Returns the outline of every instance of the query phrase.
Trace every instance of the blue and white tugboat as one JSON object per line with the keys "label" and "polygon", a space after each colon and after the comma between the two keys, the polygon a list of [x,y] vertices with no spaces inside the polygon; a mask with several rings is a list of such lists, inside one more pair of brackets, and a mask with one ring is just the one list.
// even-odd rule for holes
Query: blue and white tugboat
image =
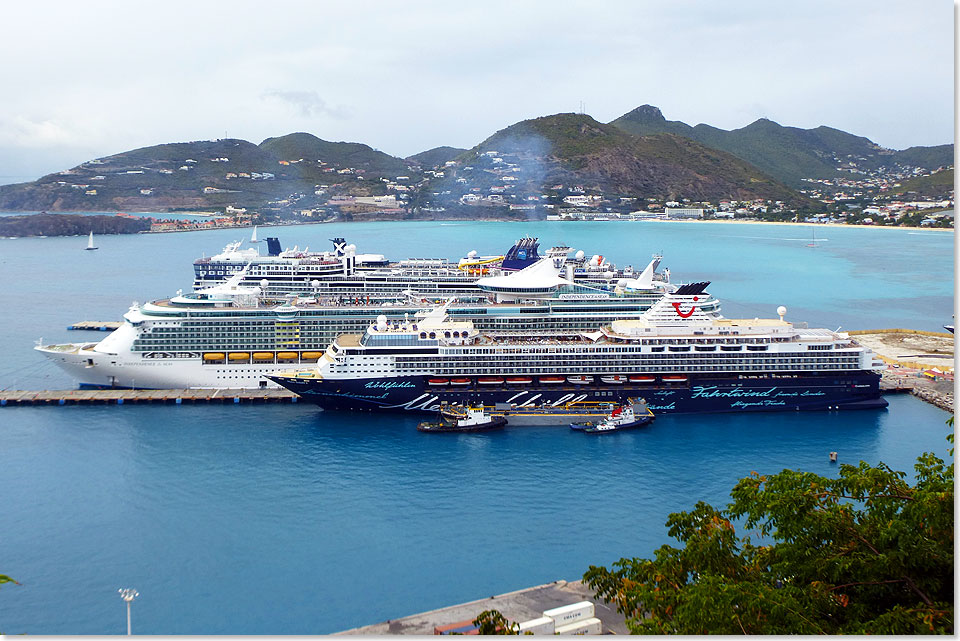
{"label": "blue and white tugboat", "polygon": [[418,431],[427,432],[436,432],[455,433],[488,431],[503,428],[507,423],[507,419],[502,416],[492,416],[481,407],[477,408],[467,406],[462,412],[455,408],[446,409],[441,412],[441,420],[432,422],[422,422],[417,426]]}

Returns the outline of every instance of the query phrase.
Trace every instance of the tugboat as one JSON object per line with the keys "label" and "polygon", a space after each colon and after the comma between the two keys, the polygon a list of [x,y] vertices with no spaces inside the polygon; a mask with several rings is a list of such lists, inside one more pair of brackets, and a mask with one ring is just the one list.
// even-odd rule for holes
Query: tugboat
{"label": "tugboat", "polygon": [[596,424],[590,423],[570,423],[571,429],[593,434],[614,432],[641,427],[648,424],[654,420],[654,414],[648,407],[644,399],[631,399],[627,405],[614,409],[605,419]]}
{"label": "tugboat", "polygon": [[434,432],[455,433],[488,431],[503,428],[507,423],[507,419],[502,416],[491,416],[481,407],[467,407],[462,412],[455,408],[441,411],[440,420],[431,422],[421,422],[417,427],[418,431],[425,432]]}

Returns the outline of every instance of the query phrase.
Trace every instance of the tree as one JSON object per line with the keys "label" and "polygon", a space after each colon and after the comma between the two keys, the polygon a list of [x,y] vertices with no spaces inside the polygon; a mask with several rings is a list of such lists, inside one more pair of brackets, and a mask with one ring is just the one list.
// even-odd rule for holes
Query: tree
{"label": "tree", "polygon": [[[915,485],[908,484],[905,474],[882,464],[841,465],[836,479],[790,469],[768,477],[754,473],[738,482],[731,492],[733,502],[723,511],[699,501],[692,512],[672,513],[668,519],[669,534],[685,545],[679,549],[666,544],[657,550],[653,559],[620,559],[610,570],[592,565],[583,578],[599,597],[615,602],[633,633],[724,634],[924,634],[953,632],[953,467],[928,452],[917,458]],[[738,539],[734,519],[755,532]]]}
{"label": "tree", "polygon": [[473,623],[478,626],[478,634],[483,635],[517,635],[519,628],[517,622],[512,622],[506,619],[503,614],[496,610],[488,610],[479,614]]}

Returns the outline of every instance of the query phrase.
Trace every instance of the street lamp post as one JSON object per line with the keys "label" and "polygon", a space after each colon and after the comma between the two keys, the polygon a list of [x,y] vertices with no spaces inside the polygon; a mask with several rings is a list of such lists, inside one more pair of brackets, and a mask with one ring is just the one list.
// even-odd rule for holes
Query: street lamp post
{"label": "street lamp post", "polygon": [[126,602],[127,610],[127,634],[128,636],[132,634],[131,627],[131,603],[139,594],[135,589],[129,588],[119,589],[118,592],[123,600]]}

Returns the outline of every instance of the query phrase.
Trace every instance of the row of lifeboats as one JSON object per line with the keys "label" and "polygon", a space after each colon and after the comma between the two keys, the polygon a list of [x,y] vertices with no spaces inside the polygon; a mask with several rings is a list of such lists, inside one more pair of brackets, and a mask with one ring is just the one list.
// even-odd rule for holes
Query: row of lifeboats
{"label": "row of lifeboats", "polygon": [[[604,384],[616,385],[627,384],[648,384],[657,382],[657,377],[650,375],[604,375],[599,377],[600,382]],[[526,385],[533,384],[535,377],[525,376],[480,376],[476,380],[477,385]],[[536,377],[539,384],[544,385],[559,385],[567,383],[575,385],[586,385],[593,384],[596,377],[589,375],[578,375],[574,376],[542,376]],[[428,385],[436,387],[449,386],[470,386],[473,380],[469,378],[429,378]],[[662,383],[687,383],[688,377],[683,375],[666,375],[661,377]]]}
{"label": "row of lifeboats", "polygon": [[231,352],[227,353],[215,352],[203,353],[203,360],[206,362],[216,362],[221,363],[225,361],[233,363],[258,362],[291,361],[310,362],[314,362],[323,356],[323,352],[315,351],[296,352],[288,351],[283,351],[279,352]]}

